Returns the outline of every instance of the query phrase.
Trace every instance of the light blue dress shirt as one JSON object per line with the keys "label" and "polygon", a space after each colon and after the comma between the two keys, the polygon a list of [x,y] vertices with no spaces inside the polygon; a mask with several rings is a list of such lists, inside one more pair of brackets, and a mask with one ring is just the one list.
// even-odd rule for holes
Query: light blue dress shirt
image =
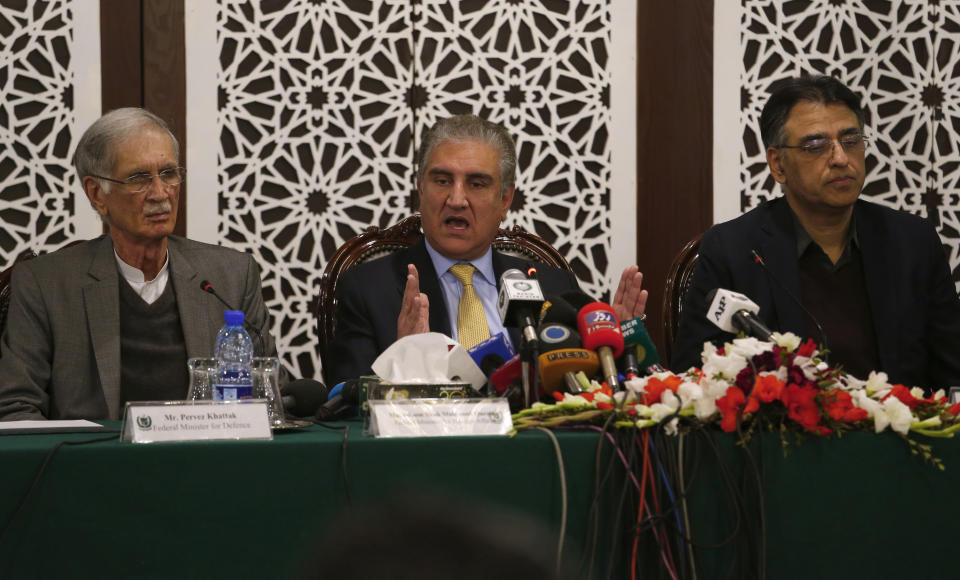
{"label": "light blue dress shirt", "polygon": [[443,293],[449,318],[452,338],[458,341],[457,317],[462,288],[459,281],[448,269],[454,265],[460,263],[471,263],[476,269],[473,278],[474,288],[483,305],[491,337],[501,332],[512,345],[509,334],[504,327],[497,308],[498,292],[496,278],[492,263],[492,248],[479,258],[468,262],[448,259],[432,248],[429,241],[425,240],[427,251],[431,259]]}

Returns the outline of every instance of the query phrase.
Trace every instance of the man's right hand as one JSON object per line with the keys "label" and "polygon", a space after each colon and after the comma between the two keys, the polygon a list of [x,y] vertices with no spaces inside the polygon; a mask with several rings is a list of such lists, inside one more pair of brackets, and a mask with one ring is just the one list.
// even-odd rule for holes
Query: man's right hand
{"label": "man's right hand", "polygon": [[428,297],[419,291],[419,277],[416,267],[408,263],[408,274],[400,312],[397,323],[397,339],[413,334],[430,332],[429,319],[429,306]]}

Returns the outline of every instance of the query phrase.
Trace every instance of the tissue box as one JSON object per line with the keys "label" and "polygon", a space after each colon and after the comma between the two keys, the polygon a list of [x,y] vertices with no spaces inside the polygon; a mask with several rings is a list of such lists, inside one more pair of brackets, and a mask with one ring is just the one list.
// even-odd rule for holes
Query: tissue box
{"label": "tissue box", "polygon": [[431,398],[468,398],[476,395],[469,383],[461,382],[420,384],[416,383],[393,383],[382,381],[374,377],[363,377],[364,381],[360,396],[361,415],[366,416],[369,411],[367,401],[372,400]]}

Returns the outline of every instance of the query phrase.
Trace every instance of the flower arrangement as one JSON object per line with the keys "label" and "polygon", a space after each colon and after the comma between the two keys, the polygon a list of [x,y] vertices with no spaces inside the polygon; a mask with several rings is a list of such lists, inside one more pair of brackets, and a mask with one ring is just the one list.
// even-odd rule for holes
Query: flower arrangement
{"label": "flower arrangement", "polygon": [[878,433],[890,429],[906,439],[913,451],[943,469],[943,465],[930,454],[930,446],[918,444],[907,436],[911,432],[932,437],[951,437],[960,427],[960,404],[949,405],[942,390],[929,397],[919,388],[888,383],[885,373],[872,372],[864,381],[826,364],[812,339],[804,343],[793,333],[775,334],[771,343],[752,338],[738,338],[720,348],[706,342],[702,356],[702,367],[679,374],[665,372],[626,381],[624,390],[614,394],[605,383],[582,381],[586,388],[582,394],[553,393],[558,402],[551,404],[538,403],[513,415],[514,427],[518,430],[539,426],[552,427],[576,424],[611,424],[615,427],[645,429],[661,424],[667,434],[676,434],[679,429],[716,424],[725,432],[738,431],[744,443],[757,428],[821,436],[852,430],[872,430]]}

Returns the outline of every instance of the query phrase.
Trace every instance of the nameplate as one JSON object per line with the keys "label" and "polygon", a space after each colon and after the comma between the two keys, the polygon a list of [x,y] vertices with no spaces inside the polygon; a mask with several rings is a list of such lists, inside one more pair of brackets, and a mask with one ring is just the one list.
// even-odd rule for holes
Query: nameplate
{"label": "nameplate", "polygon": [[372,435],[385,438],[486,435],[505,435],[513,429],[512,418],[507,400],[500,398],[476,398],[472,399],[418,399],[396,400],[369,400],[369,430]]}
{"label": "nameplate", "polygon": [[135,443],[186,441],[272,439],[268,411],[267,401],[262,399],[237,401],[185,401],[129,402],[125,409],[122,440]]}

